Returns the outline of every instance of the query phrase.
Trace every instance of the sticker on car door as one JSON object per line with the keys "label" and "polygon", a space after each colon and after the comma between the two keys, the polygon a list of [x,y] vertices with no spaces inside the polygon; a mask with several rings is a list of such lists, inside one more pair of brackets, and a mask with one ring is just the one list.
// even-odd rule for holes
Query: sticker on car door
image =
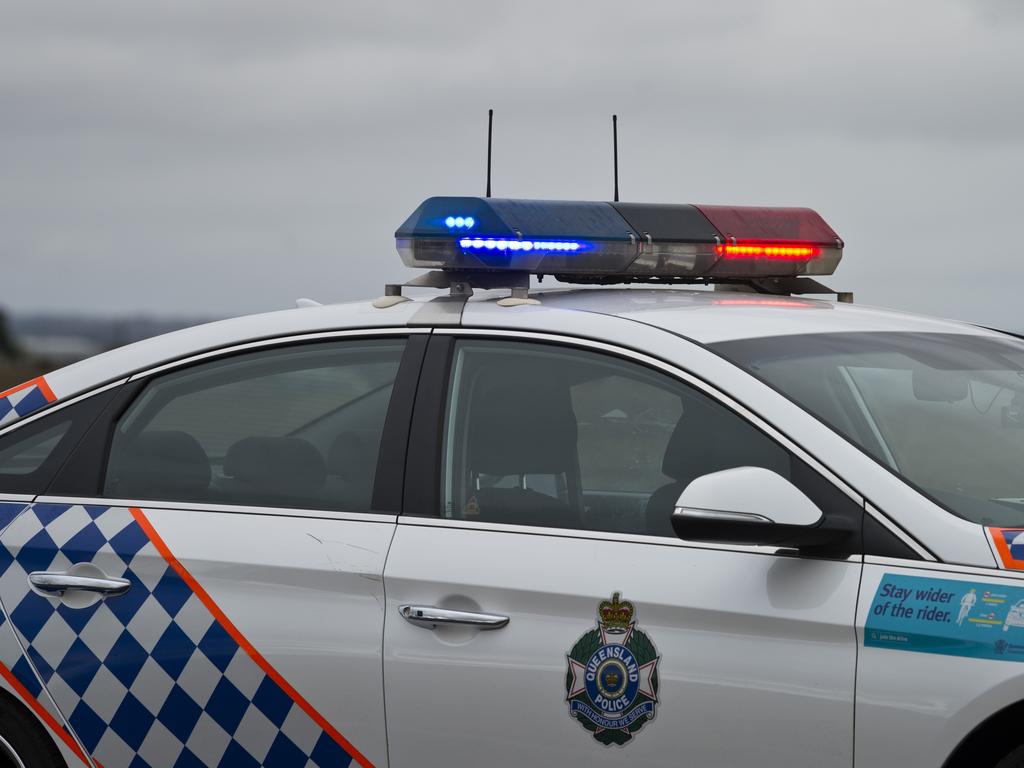
{"label": "sticker on car door", "polygon": [[867,616],[864,641],[865,646],[908,651],[997,660],[1024,661],[1024,588],[1007,585],[886,573],[881,579]]}
{"label": "sticker on car door", "polygon": [[659,682],[657,666],[661,658],[649,636],[637,627],[633,603],[621,600],[617,591],[611,599],[599,603],[597,626],[580,637],[567,656],[566,694],[570,715],[600,743],[606,746],[628,744],[642,727],[655,717]]}

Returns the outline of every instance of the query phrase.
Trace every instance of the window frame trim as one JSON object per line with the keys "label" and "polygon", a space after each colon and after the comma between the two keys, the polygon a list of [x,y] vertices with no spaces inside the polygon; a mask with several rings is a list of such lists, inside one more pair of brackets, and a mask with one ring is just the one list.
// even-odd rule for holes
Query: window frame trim
{"label": "window frame trim", "polygon": [[[342,329],[257,339],[208,350],[138,371],[118,381],[117,386],[124,386],[121,397],[92,424],[86,435],[67,460],[55,479],[72,465],[78,463],[80,450],[93,438],[100,440],[103,453],[97,458],[99,481],[92,493],[68,494],[53,488],[54,481],[35,498],[37,502],[102,504],[108,506],[154,508],[236,513],[246,513],[348,520],[393,520],[401,510],[394,509],[359,512],[341,510],[252,505],[221,504],[193,501],[129,498],[102,495],[102,485],[111,452],[113,431],[119,420],[155,377],[217,359],[259,350],[341,339],[401,338],[410,341],[413,337],[430,335],[430,328],[389,327],[379,328]],[[388,433],[388,421],[396,409],[408,414],[412,407],[411,403],[400,409],[395,406],[396,400],[393,391],[382,431],[382,442],[378,458],[378,475],[375,479],[373,499],[377,499],[380,463]],[[397,390],[404,363],[409,359],[410,352],[418,354],[407,342],[401,356],[395,384]],[[399,424],[393,426],[392,440],[400,439],[404,431],[407,445],[408,431]],[[400,481],[405,467],[393,468],[389,482]],[[407,374],[418,379],[419,370]],[[422,350],[418,366],[422,364]]]}
{"label": "window frame trim", "polygon": [[[450,378],[451,356],[458,338],[495,338],[546,343],[599,352],[634,362],[667,375],[692,387],[733,412],[791,452],[862,509],[864,514],[872,517],[918,555],[923,561],[936,562],[938,558],[897,524],[868,502],[867,498],[847,483],[833,470],[791,438],[750,408],[731,397],[704,379],[676,364],[639,350],[596,340],[559,333],[506,329],[458,327],[460,328],[434,328],[432,341],[446,339],[450,346],[447,365],[444,372],[442,410],[439,420],[443,424]],[[437,490],[428,506],[430,512],[409,513],[407,503],[398,519],[414,517],[439,523],[445,520],[440,513],[441,445],[444,434],[438,434],[434,462],[437,467],[435,486]],[[752,548],[742,545],[726,545],[708,544],[709,548],[726,549],[732,551],[764,551],[763,547]],[[410,456],[419,448],[424,448],[423,437],[414,430],[410,443]],[[467,526],[489,530],[500,524],[472,522]],[[563,535],[572,535],[581,531],[589,533],[586,529],[565,529]],[[426,490],[426,486],[419,484],[420,493]],[[410,476],[407,462],[407,488]],[[510,526],[525,530],[528,526]],[[417,411],[421,404],[417,398]]]}

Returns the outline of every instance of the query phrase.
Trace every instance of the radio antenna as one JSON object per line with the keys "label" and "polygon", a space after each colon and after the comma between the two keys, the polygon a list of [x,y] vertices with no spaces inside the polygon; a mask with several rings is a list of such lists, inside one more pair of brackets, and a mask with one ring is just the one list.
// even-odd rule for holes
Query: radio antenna
{"label": "radio antenna", "polygon": [[617,115],[613,114],[612,118],[613,134],[613,160],[614,182],[614,201],[618,203],[619,199],[618,159],[617,138]]}
{"label": "radio antenna", "polygon": [[486,188],[486,197],[491,198],[491,169],[492,147],[493,121],[494,109],[488,109],[488,127],[487,150]]}

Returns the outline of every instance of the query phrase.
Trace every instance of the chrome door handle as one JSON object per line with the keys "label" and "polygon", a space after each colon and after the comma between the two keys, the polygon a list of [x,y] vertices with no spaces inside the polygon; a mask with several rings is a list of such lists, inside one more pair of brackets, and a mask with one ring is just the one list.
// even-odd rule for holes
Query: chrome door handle
{"label": "chrome door handle", "polygon": [[444,609],[432,606],[408,605],[399,605],[399,612],[402,617],[414,625],[430,629],[434,629],[439,626],[456,625],[469,626],[482,630],[490,630],[502,628],[509,623],[509,617],[501,615]]}
{"label": "chrome door handle", "polygon": [[126,593],[132,584],[129,580],[121,578],[100,578],[74,575],[60,572],[33,572],[28,577],[29,583],[37,590],[49,595],[60,596],[69,591],[90,592],[99,594],[106,597],[118,596]]}

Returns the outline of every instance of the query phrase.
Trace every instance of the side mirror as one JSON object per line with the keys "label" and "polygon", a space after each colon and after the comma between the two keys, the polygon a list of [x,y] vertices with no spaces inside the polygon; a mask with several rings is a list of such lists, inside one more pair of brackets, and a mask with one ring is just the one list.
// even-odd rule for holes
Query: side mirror
{"label": "side mirror", "polygon": [[672,516],[672,525],[677,535],[684,540],[793,547],[830,545],[846,533],[823,526],[825,519],[821,511],[810,499],[788,480],[775,472],[760,467],[740,467],[707,474],[693,480],[680,495]]}

